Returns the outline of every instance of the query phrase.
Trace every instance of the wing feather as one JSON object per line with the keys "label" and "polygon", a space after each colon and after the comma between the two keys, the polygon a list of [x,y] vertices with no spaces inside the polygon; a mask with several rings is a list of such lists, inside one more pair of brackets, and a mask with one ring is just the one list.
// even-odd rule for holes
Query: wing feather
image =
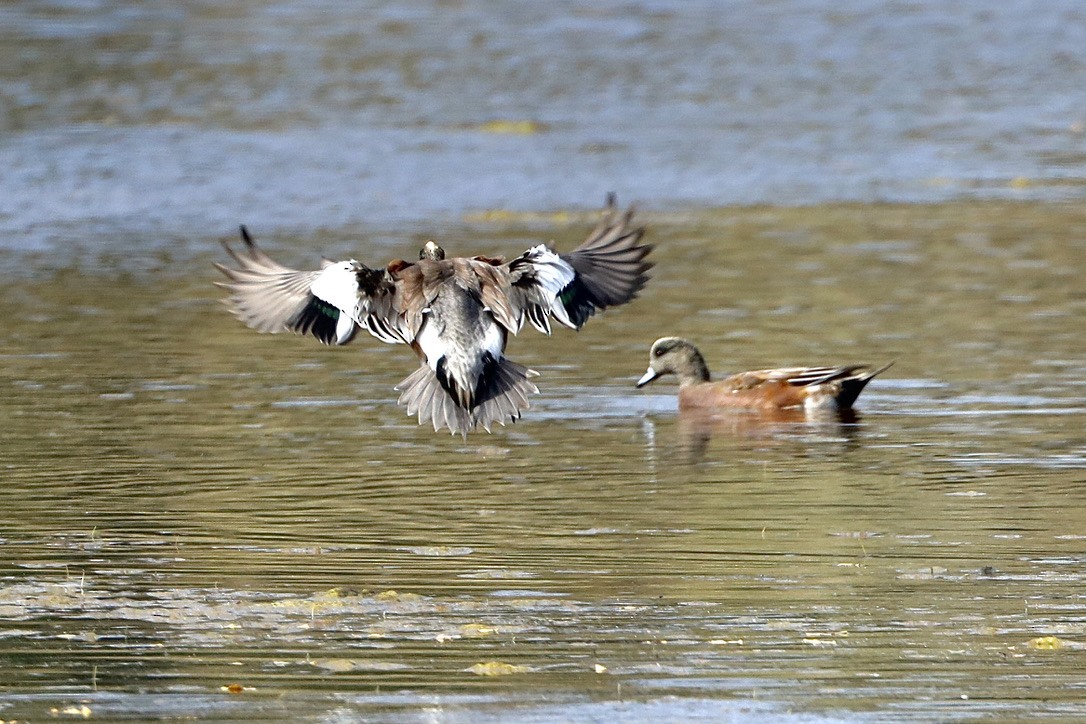
{"label": "wing feather", "polygon": [[323,262],[320,271],[300,271],[282,265],[267,256],[253,241],[246,228],[241,226],[242,247],[239,251],[224,241],[223,245],[236,266],[215,265],[229,280],[217,284],[231,293],[225,302],[232,312],[247,325],[261,332],[275,333],[289,331],[305,335],[311,334],[325,344],[344,344],[352,340],[359,327],[363,327],[376,337],[387,342],[403,342],[393,304],[394,286],[385,271],[371,269],[356,261]]}
{"label": "wing feather", "polygon": [[515,313],[521,325],[525,316],[531,324],[546,334],[550,333],[549,316],[568,327],[578,329],[598,310],[626,303],[634,299],[649,279],[648,272],[654,264],[645,260],[653,246],[641,242],[645,230],[643,226],[632,227],[633,208],[619,214],[612,193],[608,198],[603,218],[579,246],[567,254],[561,255],[542,245],[530,249],[507,265],[512,285]]}

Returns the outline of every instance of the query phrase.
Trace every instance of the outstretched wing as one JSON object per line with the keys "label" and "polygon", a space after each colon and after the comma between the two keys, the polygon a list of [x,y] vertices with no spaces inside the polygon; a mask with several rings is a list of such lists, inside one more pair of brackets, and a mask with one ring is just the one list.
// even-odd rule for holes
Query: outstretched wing
{"label": "outstretched wing", "polygon": [[393,306],[394,284],[385,270],[371,269],[356,261],[324,262],[318,271],[298,271],[276,263],[255,245],[246,228],[242,225],[241,232],[244,249],[237,251],[224,241],[223,246],[236,264],[236,268],[214,264],[230,281],[215,283],[231,293],[225,303],[238,318],[257,331],[274,333],[286,331],[312,335],[325,344],[345,344],[352,340],[359,327],[365,328],[375,337],[389,343],[405,342],[399,331]]}
{"label": "outstretched wing", "polygon": [[553,317],[568,328],[579,329],[597,310],[626,303],[634,299],[649,279],[647,272],[654,265],[645,259],[652,249],[651,245],[640,243],[645,231],[643,226],[631,227],[633,208],[619,214],[612,193],[608,198],[603,218],[582,244],[567,254],[561,255],[543,245],[535,246],[507,264],[512,290],[513,301],[522,322],[525,316],[540,331],[550,334],[549,318]]}

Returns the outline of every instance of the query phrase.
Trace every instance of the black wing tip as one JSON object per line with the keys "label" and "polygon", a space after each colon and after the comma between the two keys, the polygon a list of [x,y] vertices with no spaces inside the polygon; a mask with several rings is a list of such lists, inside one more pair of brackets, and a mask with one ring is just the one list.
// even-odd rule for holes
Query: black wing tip
{"label": "black wing tip", "polygon": [[[245,224],[240,224],[239,229],[240,235],[249,258],[255,258],[257,254],[257,247],[248,230]],[[220,238],[219,243],[235,263],[243,267],[247,267],[246,260],[239,256],[239,250],[234,248],[229,241],[224,238]],[[215,263],[216,268],[229,277],[233,278],[232,270],[217,263]]]}
{"label": "black wing tip", "polygon": [[[616,192],[612,191],[607,191],[603,211],[604,219],[611,224],[615,225],[615,218],[619,212]],[[623,226],[627,225],[635,213],[636,207],[631,203],[621,215],[621,219],[619,223]]]}
{"label": "black wing tip", "polygon": [[[251,249],[255,247],[255,243],[245,224],[240,224],[238,228],[240,237],[246,248]],[[237,261],[236,251],[228,240],[224,238],[220,238],[218,243]]]}
{"label": "black wing tip", "polygon": [[256,244],[246,225],[242,224],[239,227],[240,236],[246,248],[252,253],[257,249]]}

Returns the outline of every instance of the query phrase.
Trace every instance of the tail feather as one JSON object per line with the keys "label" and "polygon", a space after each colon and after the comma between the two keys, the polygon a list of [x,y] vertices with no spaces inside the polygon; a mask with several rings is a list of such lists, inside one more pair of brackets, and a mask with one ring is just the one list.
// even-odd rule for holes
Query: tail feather
{"label": "tail feather", "polygon": [[489,432],[493,423],[507,424],[520,418],[522,410],[529,408],[529,395],[538,393],[538,388],[530,381],[531,377],[537,376],[537,372],[503,357],[491,366],[484,375],[476,392],[476,406],[472,412],[472,418],[475,424],[480,425]]}
{"label": "tail feather", "polygon": [[437,404],[433,405],[433,424],[436,431],[444,427],[450,427],[455,424],[456,418],[455,411],[456,405],[447,394],[437,400]]}
{"label": "tail feather", "polygon": [[443,403],[444,399],[440,392],[430,387],[424,400],[424,405],[419,412],[425,412],[436,433],[444,425],[443,414]]}
{"label": "tail feather", "polygon": [[530,380],[537,372],[504,358],[488,366],[474,394],[476,404],[471,410],[465,409],[442,385],[436,373],[427,365],[422,365],[396,386],[401,393],[397,402],[421,424],[427,421],[433,424],[435,431],[446,428],[452,433],[464,436],[478,425],[489,431],[494,423],[506,424],[519,418],[523,410],[529,407],[529,395],[538,393],[538,389]]}
{"label": "tail feather", "polygon": [[442,387],[435,373],[427,365],[422,365],[395,387],[401,392],[398,403],[406,408],[408,414],[415,416],[421,425],[426,421],[432,423],[436,432],[445,426],[454,434],[459,433],[464,436],[474,426],[467,412],[458,406]]}
{"label": "tail feather", "polygon": [[442,426],[447,427],[452,435],[458,432],[466,436],[466,432],[473,427],[469,415],[466,410],[458,405],[456,401],[447,394],[443,395],[436,392],[441,410],[440,417],[436,417],[435,426],[435,431],[440,430]]}
{"label": "tail feather", "polygon": [[397,386],[396,389],[402,392],[397,402],[406,408],[408,414],[416,416],[419,424],[429,421],[434,425],[435,431],[447,425],[454,432],[466,433],[470,425],[460,425],[455,415],[451,421],[445,413],[439,419],[438,414],[444,410],[442,403],[447,396],[431,369],[423,364]]}
{"label": "tail feather", "polygon": [[397,385],[395,389],[401,391],[398,403],[406,408],[409,414],[415,414],[421,408],[420,399],[424,391],[428,389],[426,381],[425,367],[420,367],[414,372]]}
{"label": "tail feather", "polygon": [[840,380],[841,391],[837,398],[838,409],[846,409],[850,408],[869,382],[876,376],[892,366],[893,361],[881,367],[873,370],[869,367],[857,365],[854,369],[854,376]]}

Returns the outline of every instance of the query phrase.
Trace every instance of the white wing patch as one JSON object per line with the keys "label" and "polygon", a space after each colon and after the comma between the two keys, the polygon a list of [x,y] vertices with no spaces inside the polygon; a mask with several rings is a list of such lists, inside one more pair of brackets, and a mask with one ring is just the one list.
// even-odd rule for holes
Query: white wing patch
{"label": "white wing patch", "polygon": [[[573,268],[557,254],[543,245],[538,245],[525,252],[524,257],[532,262],[532,269],[537,291],[542,301],[541,306],[549,308],[552,315],[561,323],[570,328],[575,328],[558,296],[574,279],[576,274]],[[549,323],[545,316],[537,319],[537,315],[529,314],[529,320],[539,331],[550,335]]]}
{"label": "white wing patch", "polygon": [[575,273],[572,267],[557,254],[549,249],[544,245],[538,245],[526,251],[525,256],[533,262],[535,277],[540,286],[547,290],[553,298],[574,279]]}
{"label": "white wing patch", "polygon": [[310,293],[319,299],[339,309],[341,313],[336,326],[337,344],[343,344],[351,340],[355,332],[356,325],[366,329],[375,337],[386,343],[401,343],[405,341],[384,319],[370,313],[370,299],[360,293],[357,274],[360,267],[354,259],[346,261],[338,262],[323,261],[323,268],[310,287]]}
{"label": "white wing patch", "polygon": [[[343,315],[353,317],[359,298],[359,290],[356,273],[357,262],[351,260],[331,264],[325,267],[313,282],[310,289],[312,294],[323,301],[334,306],[340,310]],[[355,322],[361,324],[358,319],[354,319]]]}
{"label": "white wing patch", "polygon": [[353,338],[357,327],[355,322],[348,314],[341,313],[336,324],[336,344],[339,345],[345,344]]}

